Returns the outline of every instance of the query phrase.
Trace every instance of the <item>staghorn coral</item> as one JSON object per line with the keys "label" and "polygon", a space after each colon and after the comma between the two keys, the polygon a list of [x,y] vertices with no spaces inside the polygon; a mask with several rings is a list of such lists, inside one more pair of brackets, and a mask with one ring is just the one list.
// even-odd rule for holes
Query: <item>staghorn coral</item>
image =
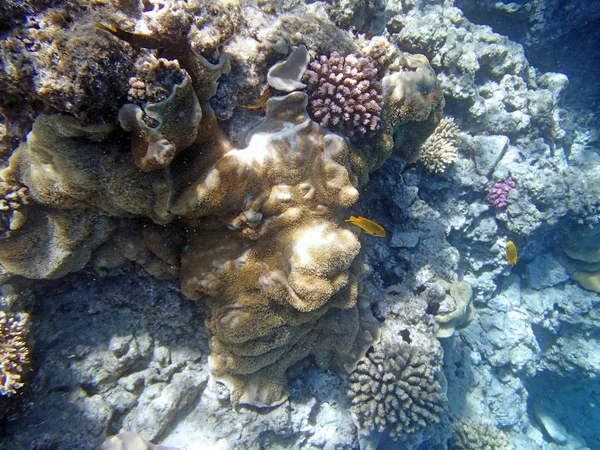
{"label": "staghorn coral", "polygon": [[484,450],[494,450],[501,449],[512,450],[514,447],[508,441],[506,434],[498,428],[492,425],[472,421],[468,419],[454,417],[452,421],[453,434],[448,443],[448,450],[469,450],[473,449]]}
{"label": "staghorn coral", "polygon": [[431,136],[421,146],[419,159],[429,171],[436,173],[443,173],[447,167],[455,162],[458,152],[458,147],[460,143],[460,131],[452,118],[443,118],[440,122]]}
{"label": "staghorn coral", "polygon": [[445,383],[441,369],[437,363],[432,360],[433,356],[424,349],[403,342],[393,349],[390,344],[380,345],[372,349],[349,377],[348,394],[351,399],[351,407],[356,416],[361,427],[367,431],[386,432],[396,440],[405,441],[423,432],[425,428],[440,421],[446,410]]}
{"label": "staghorn coral", "polygon": [[309,97],[310,114],[321,126],[342,132],[353,141],[363,138],[372,136],[378,131],[382,104],[381,86],[378,76],[378,69],[369,57],[352,55],[342,56],[335,51],[329,55],[322,55],[316,60],[312,61],[304,76]]}
{"label": "staghorn coral", "polygon": [[26,220],[23,206],[27,205],[32,201],[27,187],[19,184],[13,185],[0,180],[0,231],[5,237],[9,236],[11,231],[15,231],[22,227]]}
{"label": "staghorn coral", "polygon": [[13,395],[23,386],[22,377],[28,368],[30,362],[29,357],[29,350],[26,343],[29,324],[28,326],[29,315],[25,313],[19,313],[13,314],[0,311],[0,395],[9,396]]}

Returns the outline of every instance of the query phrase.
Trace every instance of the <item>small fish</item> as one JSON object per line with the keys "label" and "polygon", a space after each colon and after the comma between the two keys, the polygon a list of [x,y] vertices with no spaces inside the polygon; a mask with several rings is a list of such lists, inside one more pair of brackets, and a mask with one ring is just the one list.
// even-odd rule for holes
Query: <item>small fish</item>
{"label": "small fish", "polygon": [[518,254],[516,246],[513,241],[508,241],[506,245],[506,259],[509,265],[511,265],[511,266],[516,264],[518,259]]}
{"label": "small fish", "polygon": [[372,235],[378,237],[386,237],[386,232],[384,228],[375,222],[360,216],[358,217],[352,216],[345,222],[349,222],[361,228],[367,234]]}
{"label": "small fish", "polygon": [[97,21],[95,21],[95,25],[99,28],[112,34],[118,38],[129,43],[133,46],[151,49],[161,49],[169,44],[166,40],[159,37],[137,33],[132,33],[119,28],[113,24],[107,25]]}
{"label": "small fish", "polygon": [[252,105],[244,106],[245,108],[250,109],[257,109],[262,108],[270,97],[271,96],[271,92],[269,88],[268,89],[268,85],[263,91],[257,103]]}

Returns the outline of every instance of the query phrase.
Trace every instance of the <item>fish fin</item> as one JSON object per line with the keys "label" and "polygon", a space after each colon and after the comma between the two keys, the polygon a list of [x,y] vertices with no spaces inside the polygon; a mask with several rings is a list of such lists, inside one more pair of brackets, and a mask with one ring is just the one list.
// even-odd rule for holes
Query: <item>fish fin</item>
{"label": "fish fin", "polygon": [[95,26],[101,29],[109,32],[113,34],[117,33],[117,28],[114,24],[106,25],[100,22],[95,20],[94,22]]}

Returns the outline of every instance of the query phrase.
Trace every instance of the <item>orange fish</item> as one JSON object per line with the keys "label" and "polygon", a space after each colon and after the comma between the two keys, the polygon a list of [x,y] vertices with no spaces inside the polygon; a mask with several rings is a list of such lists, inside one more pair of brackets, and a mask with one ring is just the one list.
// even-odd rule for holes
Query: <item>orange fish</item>
{"label": "orange fish", "polygon": [[257,109],[262,108],[270,97],[271,93],[270,88],[266,87],[261,94],[261,95],[257,103],[252,105],[244,106],[245,108],[250,109]]}
{"label": "orange fish", "polygon": [[385,229],[380,225],[373,221],[360,216],[358,217],[352,216],[345,222],[349,222],[359,227],[367,234],[372,235],[378,237],[385,237],[386,233]]}
{"label": "orange fish", "polygon": [[513,241],[508,241],[506,245],[506,259],[509,265],[515,265],[517,262],[518,258],[518,254],[516,246]]}

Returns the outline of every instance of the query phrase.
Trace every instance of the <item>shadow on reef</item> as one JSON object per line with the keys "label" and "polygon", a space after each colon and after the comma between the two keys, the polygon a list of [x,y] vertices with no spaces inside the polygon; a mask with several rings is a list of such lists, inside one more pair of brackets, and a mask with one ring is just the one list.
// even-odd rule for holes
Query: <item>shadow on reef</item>
{"label": "shadow on reef", "polygon": [[600,383],[597,379],[582,377],[563,376],[550,372],[540,372],[535,377],[527,379],[525,384],[529,394],[528,403],[528,413],[535,425],[543,432],[546,439],[559,445],[566,443],[568,434],[584,439],[589,448],[593,449],[600,448],[600,438],[597,432],[597,426],[600,421]]}
{"label": "shadow on reef", "polygon": [[[26,289],[30,288],[37,300],[32,313],[34,319],[32,332],[35,343],[32,361],[34,370],[22,395],[23,403],[17,417],[3,416],[2,448],[94,448],[105,440],[105,433],[115,434],[122,428],[134,428],[155,439],[181,418],[177,419],[204,389],[207,377],[201,373],[208,351],[207,337],[203,332],[204,311],[202,305],[186,300],[172,282],[155,280],[131,264],[106,274],[86,270],[54,281],[19,282]],[[157,412],[162,415],[166,406],[170,421],[156,421]],[[164,405],[152,401],[156,397],[163,397]]]}

